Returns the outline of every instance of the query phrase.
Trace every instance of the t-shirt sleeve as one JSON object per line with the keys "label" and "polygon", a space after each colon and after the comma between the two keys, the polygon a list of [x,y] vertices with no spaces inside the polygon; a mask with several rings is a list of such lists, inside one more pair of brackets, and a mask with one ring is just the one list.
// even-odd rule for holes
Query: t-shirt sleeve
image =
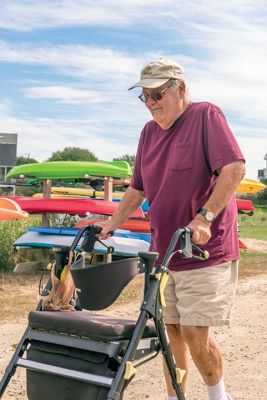
{"label": "t-shirt sleeve", "polygon": [[131,180],[131,184],[130,185],[135,189],[141,191],[143,191],[143,183],[141,169],[142,153],[143,143],[143,139],[144,131],[142,131],[140,137],[136,155],[135,160],[134,167],[134,171],[133,176]]}
{"label": "t-shirt sleeve", "polygon": [[234,136],[226,120],[224,115],[220,109],[216,106],[212,106],[207,112],[205,121],[204,132],[204,147],[206,152],[206,156],[213,174],[219,169],[226,165],[238,160],[242,160],[245,161],[244,157]]}

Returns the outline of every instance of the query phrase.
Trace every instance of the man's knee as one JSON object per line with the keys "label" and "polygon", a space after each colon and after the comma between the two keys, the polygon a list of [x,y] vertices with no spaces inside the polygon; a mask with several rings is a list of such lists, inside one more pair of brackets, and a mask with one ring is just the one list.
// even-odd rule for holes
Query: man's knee
{"label": "man's knee", "polygon": [[175,338],[181,340],[185,340],[182,337],[181,333],[180,326],[179,324],[165,324],[168,335],[170,339]]}
{"label": "man's knee", "polygon": [[204,348],[202,347],[208,347],[209,343],[209,327],[203,327],[185,326],[181,326],[181,334],[184,340],[190,348],[199,349],[199,350]]}

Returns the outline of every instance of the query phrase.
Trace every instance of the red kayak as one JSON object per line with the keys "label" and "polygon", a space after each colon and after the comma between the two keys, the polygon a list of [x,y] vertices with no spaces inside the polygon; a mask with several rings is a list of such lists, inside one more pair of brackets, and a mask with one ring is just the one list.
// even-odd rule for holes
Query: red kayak
{"label": "red kayak", "polygon": [[[119,228],[120,229],[131,230],[129,231],[135,232],[146,233],[150,233],[151,228],[150,227],[150,221],[147,219],[133,219],[131,218],[124,222]],[[245,211],[252,215],[254,209],[253,204],[251,200],[236,199],[236,201],[237,207],[239,212]],[[80,228],[86,226],[86,225],[95,224],[96,224],[101,221],[98,219],[87,219],[79,221],[78,221],[75,226],[75,227]]]}
{"label": "red kayak", "polygon": [[[88,212],[92,214],[111,215],[115,212],[120,203],[118,202],[111,202],[103,200],[87,199],[63,199],[37,198],[18,196],[6,196],[4,197],[15,201],[20,206],[22,210],[27,212],[31,214],[54,214],[86,215]],[[134,212],[132,216],[135,217],[144,218],[144,211],[140,208]]]}
{"label": "red kayak", "polygon": [[236,199],[236,202],[238,211],[254,211],[254,209],[253,204],[251,200],[240,199]]}
{"label": "red kayak", "polygon": [[[123,223],[119,228],[120,229],[128,230],[132,232],[149,233],[150,233],[150,221],[146,219],[129,219]],[[84,220],[78,221],[75,225],[76,228],[81,228],[87,225],[96,224],[97,226],[97,222],[100,222],[100,219],[86,219]]]}

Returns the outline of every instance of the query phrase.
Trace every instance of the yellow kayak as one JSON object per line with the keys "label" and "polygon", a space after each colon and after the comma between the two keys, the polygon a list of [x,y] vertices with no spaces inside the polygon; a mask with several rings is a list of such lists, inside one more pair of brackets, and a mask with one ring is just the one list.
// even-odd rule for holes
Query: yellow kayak
{"label": "yellow kayak", "polygon": [[[104,198],[104,192],[102,191],[97,191],[93,189],[81,188],[56,187],[52,187],[51,190],[51,197],[54,198],[70,197],[75,198],[89,197],[94,198]],[[112,195],[113,198],[122,198],[124,194],[124,192],[113,192]],[[43,197],[42,193],[38,193],[33,195],[33,197]]]}
{"label": "yellow kayak", "polygon": [[[56,187],[51,187],[51,198],[81,198],[85,197],[98,198],[104,198],[104,191],[97,191],[93,189],[83,188]],[[240,193],[256,193],[267,188],[267,186],[260,182],[259,181],[247,178],[244,178],[241,182],[236,191]],[[122,198],[125,192],[113,192],[112,195],[113,198]],[[33,197],[43,197],[42,193],[38,193],[33,195]]]}
{"label": "yellow kayak", "polygon": [[241,182],[236,191],[236,192],[251,193],[251,194],[256,193],[267,188],[267,186],[260,182],[259,181],[247,178],[244,178]]}

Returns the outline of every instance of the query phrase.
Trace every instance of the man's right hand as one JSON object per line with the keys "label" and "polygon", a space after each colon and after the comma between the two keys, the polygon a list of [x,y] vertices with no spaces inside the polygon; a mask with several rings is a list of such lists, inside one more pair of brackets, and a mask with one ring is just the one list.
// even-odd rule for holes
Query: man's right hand
{"label": "man's right hand", "polygon": [[111,234],[111,232],[114,232],[118,227],[112,220],[111,218],[110,220],[102,221],[97,222],[96,226],[100,226],[103,228],[98,236],[98,237],[100,240],[104,240],[109,238]]}

